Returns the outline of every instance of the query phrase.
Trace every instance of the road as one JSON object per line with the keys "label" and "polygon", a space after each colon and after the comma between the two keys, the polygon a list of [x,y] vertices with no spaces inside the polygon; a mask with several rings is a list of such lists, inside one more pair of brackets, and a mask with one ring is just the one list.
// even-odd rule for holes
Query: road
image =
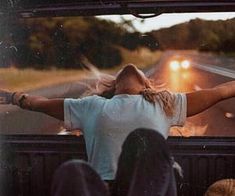
{"label": "road", "polygon": [[[44,114],[39,113],[20,109],[18,107],[10,105],[0,106],[0,133],[3,134],[56,134],[64,129],[63,125],[63,121],[60,121],[53,118]],[[86,85],[93,83],[90,79],[82,82],[78,81],[79,82],[72,82],[35,90],[28,92],[31,95],[37,95],[44,96],[48,98],[63,98],[68,97],[73,98],[77,98],[86,91]]]}
{"label": "road", "polygon": [[[199,53],[192,51],[166,51],[163,55],[160,61],[151,69],[146,71],[146,74],[149,75],[160,84],[165,83],[167,88],[175,92],[187,92],[215,86],[224,82],[230,81],[235,79],[235,61],[234,59]],[[235,98],[221,102],[212,108],[187,120],[185,127],[181,128],[172,128],[172,135],[196,136],[200,136],[204,135],[209,136],[235,136]],[[0,119],[0,132],[5,133],[41,134],[55,134],[63,129],[63,122],[55,120],[52,118],[42,114],[20,110],[13,107],[1,106]],[[31,94],[38,94],[50,97],[78,97],[85,89],[83,85],[75,83],[67,83],[62,85],[51,87],[47,89],[41,89],[31,92]],[[173,59],[176,55],[190,60],[192,67],[186,71],[172,71],[168,66],[170,59]]]}
{"label": "road", "polygon": [[[225,82],[231,81],[235,79],[235,61],[234,59],[218,57],[214,55],[210,55],[202,54],[195,52],[191,52],[169,51],[164,54],[163,59],[159,66],[157,71],[153,72],[153,77],[155,80],[159,80],[166,83],[167,88],[175,92],[188,92],[201,89],[206,88],[212,87]],[[208,136],[235,136],[235,98],[234,98],[221,102],[204,112],[188,119],[186,124],[184,128],[180,129],[174,129],[174,135],[197,136],[205,135]],[[173,71],[169,69],[169,60],[174,58],[174,56],[180,56],[186,59],[190,60],[192,66],[189,70],[185,71]]]}

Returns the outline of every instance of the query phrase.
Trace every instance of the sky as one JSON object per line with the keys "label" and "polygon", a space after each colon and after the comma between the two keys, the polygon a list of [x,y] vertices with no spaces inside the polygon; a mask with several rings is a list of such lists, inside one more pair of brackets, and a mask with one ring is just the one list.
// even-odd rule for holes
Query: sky
{"label": "sky", "polygon": [[[228,19],[235,18],[235,12],[218,12],[216,13],[182,13],[166,14],[162,14],[156,17],[145,19],[144,22],[140,22],[144,20],[143,19],[137,18],[131,15],[122,15],[122,17],[128,20],[133,20],[133,24],[137,30],[143,33],[148,32],[153,30],[157,30],[161,28],[165,28],[178,24],[192,20],[198,18],[208,20],[224,20]],[[98,18],[109,20],[119,23],[122,21],[121,16],[119,15],[110,15],[106,16],[98,16]]]}

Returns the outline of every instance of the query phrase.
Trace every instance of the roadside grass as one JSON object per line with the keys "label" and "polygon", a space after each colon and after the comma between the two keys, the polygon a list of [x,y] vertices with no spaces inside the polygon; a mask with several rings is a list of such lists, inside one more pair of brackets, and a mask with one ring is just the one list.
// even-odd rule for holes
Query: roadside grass
{"label": "roadside grass", "polygon": [[[45,70],[23,69],[18,69],[13,67],[11,68],[4,68],[0,69],[0,88],[7,89],[13,91],[25,91],[51,86],[68,82],[78,81],[87,78],[92,77],[91,73],[87,71],[78,69],[55,69]],[[145,48],[141,48],[137,50],[133,51],[128,50],[123,48],[119,48],[123,57],[123,61],[120,66],[111,69],[99,70],[102,72],[111,74],[115,72],[123,66],[128,63],[132,63],[137,65],[137,67],[142,68],[146,68],[149,66],[151,66],[158,61],[162,53],[158,51],[153,52]]]}
{"label": "roadside grass", "polygon": [[141,69],[146,68],[153,65],[157,63],[161,56],[162,52],[158,50],[154,51],[149,50],[151,49],[145,48],[138,48],[137,50],[131,51],[127,49],[121,47],[117,47],[120,49],[122,55],[123,61],[121,64],[121,66],[126,65],[124,64],[132,63],[136,65],[137,67]]}
{"label": "roadside grass", "polygon": [[7,68],[3,68],[5,69],[0,69],[0,88],[9,89],[7,90],[16,91],[24,91],[45,87],[50,86],[67,82],[76,81],[84,79],[87,75],[88,73],[81,70],[59,70],[61,69],[55,70],[43,70],[25,69]]}

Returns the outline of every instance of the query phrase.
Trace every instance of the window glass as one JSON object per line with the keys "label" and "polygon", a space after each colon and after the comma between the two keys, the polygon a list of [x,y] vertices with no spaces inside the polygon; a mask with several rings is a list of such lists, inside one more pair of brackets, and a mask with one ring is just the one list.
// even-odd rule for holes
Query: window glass
{"label": "window glass", "polygon": [[[165,14],[147,19],[142,19],[129,15],[115,15],[84,17],[21,18],[14,18],[7,20],[0,20],[0,88],[15,91],[27,92],[33,95],[41,95],[49,98],[60,97],[68,97],[77,98],[83,96],[89,88],[94,88],[94,82],[102,73],[109,74],[114,74],[123,66],[128,63],[133,63],[166,89],[175,92],[188,92],[211,87],[235,79],[235,13],[197,13]],[[235,120],[235,107],[234,98],[222,102],[202,113],[188,119],[184,127],[173,127],[170,135],[182,136],[234,136]],[[64,134],[65,129],[62,121],[57,120],[44,114],[23,110],[11,105],[0,105],[0,134]],[[73,134],[80,134],[78,130]]]}

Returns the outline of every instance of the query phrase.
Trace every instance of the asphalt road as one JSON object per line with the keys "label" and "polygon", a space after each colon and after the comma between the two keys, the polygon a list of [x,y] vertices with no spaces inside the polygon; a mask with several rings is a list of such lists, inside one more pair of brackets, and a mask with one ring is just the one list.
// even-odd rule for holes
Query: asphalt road
{"label": "asphalt road", "polygon": [[[60,121],[47,115],[35,112],[23,110],[15,106],[10,105],[0,106],[0,133],[3,134],[56,134],[64,129],[63,125],[63,121]],[[77,98],[87,90],[86,86],[92,83],[91,79],[86,81],[66,83],[61,85],[51,86],[46,88],[34,90],[26,93],[33,95],[37,95],[44,96],[48,98],[67,98],[65,97],[73,98]]]}
{"label": "asphalt road", "polygon": [[[154,72],[153,77],[155,80],[159,80],[166,83],[167,89],[168,87],[171,91],[180,92],[188,92],[205,88],[209,88],[225,82],[231,81],[235,79],[235,59],[220,57],[213,55],[209,55],[192,52],[169,51],[164,54],[163,61],[156,72]],[[208,136],[235,136],[235,98],[234,98],[221,102],[204,112],[193,117],[188,118],[186,125],[183,129],[174,130],[174,135],[197,136],[205,135]],[[169,61],[179,58],[190,60],[192,67],[185,71],[180,70],[176,71],[172,71],[169,67]]]}
{"label": "asphalt road", "polygon": [[[224,82],[230,81],[235,79],[235,59],[228,58],[188,51],[166,51],[163,55],[160,61],[151,69],[146,71],[146,74],[149,75],[160,84],[165,83],[167,88],[175,92],[187,92],[215,86]],[[204,135],[209,136],[235,136],[235,98],[224,101],[204,112],[188,119],[184,128],[176,128],[172,129],[172,135],[196,136],[200,136]],[[0,106],[0,133],[9,134],[13,133],[32,134],[56,134],[63,129],[63,123],[45,115],[33,112],[24,111],[15,107],[4,106]],[[62,85],[51,87],[47,89],[41,89],[31,92],[31,94],[47,96],[48,97],[78,97],[85,89],[84,85],[77,83],[67,83]],[[172,71],[169,67],[169,62],[175,58],[189,59],[192,65],[188,70],[184,71],[180,70],[176,71]]]}

